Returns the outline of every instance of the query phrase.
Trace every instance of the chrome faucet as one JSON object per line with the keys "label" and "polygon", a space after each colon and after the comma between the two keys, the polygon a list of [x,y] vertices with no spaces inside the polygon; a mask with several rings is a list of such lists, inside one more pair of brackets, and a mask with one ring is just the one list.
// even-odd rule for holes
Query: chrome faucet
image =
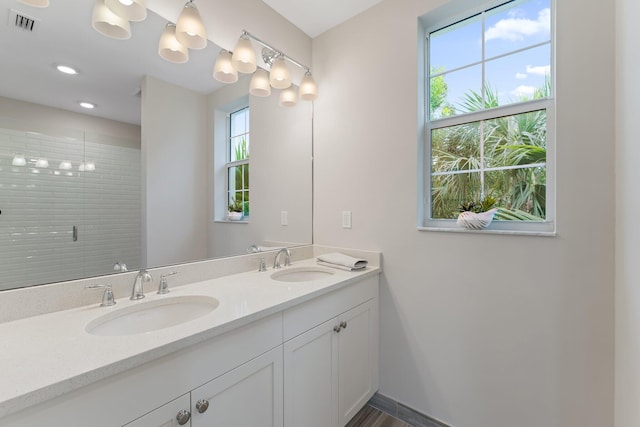
{"label": "chrome faucet", "polygon": [[279,250],[275,256],[273,268],[277,269],[281,268],[279,261],[279,257],[281,253],[285,253],[285,261],[284,265],[285,267],[290,266],[290,252],[288,248],[284,247]]}
{"label": "chrome faucet", "polygon": [[141,299],[145,297],[144,292],[144,284],[152,281],[152,277],[146,270],[142,269],[136,276],[133,284],[132,291],[130,299],[133,300],[137,300]]}

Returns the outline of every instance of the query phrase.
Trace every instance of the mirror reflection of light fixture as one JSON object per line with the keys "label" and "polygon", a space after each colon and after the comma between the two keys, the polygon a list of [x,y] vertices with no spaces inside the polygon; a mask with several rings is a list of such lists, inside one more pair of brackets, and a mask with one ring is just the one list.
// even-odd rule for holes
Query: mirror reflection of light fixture
{"label": "mirror reflection of light fixture", "polygon": [[255,72],[257,67],[257,61],[255,51],[249,38],[244,33],[238,41],[234,49],[232,57],[232,63],[235,69],[239,72],[247,74]]}
{"label": "mirror reflection of light fixture", "polygon": [[112,12],[106,5],[104,0],[96,0],[93,11],[92,18],[92,25],[95,30],[108,37],[122,40],[131,38],[131,30],[129,21]]}
{"label": "mirror reflection of light fixture", "polygon": [[177,63],[184,63],[188,61],[189,57],[188,48],[182,45],[176,38],[176,25],[172,23],[168,23],[160,39],[158,51],[159,55],[164,59],[170,62]]}
{"label": "mirror reflection of light fixture", "polygon": [[183,45],[192,49],[202,49],[206,47],[207,43],[207,39],[206,30],[197,8],[193,2],[193,0],[189,0],[185,5],[176,23],[176,39]]}
{"label": "mirror reflection of light fixture", "polygon": [[12,165],[15,166],[25,166],[26,164],[26,160],[23,154],[15,154],[12,160]]}
{"label": "mirror reflection of light fixture", "polygon": [[260,97],[266,97],[270,96],[271,92],[271,87],[269,81],[269,76],[267,71],[261,68],[256,70],[251,79],[250,86],[250,94]]}
{"label": "mirror reflection of light fixture", "polygon": [[215,63],[214,68],[213,75],[215,79],[221,82],[226,83],[234,83],[238,81],[238,75],[237,70],[233,67],[232,62],[232,54],[228,51],[222,50],[218,56]]}
{"label": "mirror reflection of light fixture", "polygon": [[44,8],[49,6],[49,0],[17,0],[21,3],[26,4],[31,6]]}
{"label": "mirror reflection of light fixture", "polygon": [[47,159],[43,158],[39,158],[35,163],[35,167],[40,168],[47,168],[49,167],[49,163]]}
{"label": "mirror reflection of light fixture", "polygon": [[95,171],[96,167],[94,162],[81,162],[79,166],[78,167],[78,171],[82,172],[89,171]]}
{"label": "mirror reflection of light fixture", "polygon": [[127,20],[136,22],[145,20],[147,16],[147,10],[145,4],[145,0],[106,0],[105,3],[110,10],[117,15]]}
{"label": "mirror reflection of light fixture", "polygon": [[292,85],[287,88],[282,90],[279,97],[279,105],[283,107],[292,107],[296,106],[298,97],[296,91],[295,86]]}
{"label": "mirror reflection of light fixture", "polygon": [[280,89],[284,89],[288,88],[291,84],[291,75],[286,65],[285,60],[281,54],[274,60],[270,70],[270,83],[273,88]]}
{"label": "mirror reflection of light fixture", "polygon": [[301,100],[310,101],[315,100],[318,96],[318,89],[316,84],[309,70],[307,70],[300,84],[299,89],[299,96]]}
{"label": "mirror reflection of light fixture", "polygon": [[66,160],[64,160],[59,163],[58,169],[63,170],[71,170],[72,168],[72,163]]}

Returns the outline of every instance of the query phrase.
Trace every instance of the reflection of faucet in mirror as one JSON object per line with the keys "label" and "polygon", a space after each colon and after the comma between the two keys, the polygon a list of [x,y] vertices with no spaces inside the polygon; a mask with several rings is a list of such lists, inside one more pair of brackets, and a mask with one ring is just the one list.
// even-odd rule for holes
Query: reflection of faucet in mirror
{"label": "reflection of faucet in mirror", "polygon": [[247,248],[247,253],[256,253],[261,252],[260,248],[258,246],[254,244]]}
{"label": "reflection of faucet in mirror", "polygon": [[139,271],[134,280],[132,291],[130,299],[133,300],[137,300],[141,299],[145,297],[144,292],[144,284],[152,281],[152,276],[144,269]]}
{"label": "reflection of faucet in mirror", "polygon": [[285,247],[286,248],[281,248],[276,255],[274,260],[274,264],[273,269],[277,269],[281,268],[279,261],[279,257],[281,253],[285,253],[285,261],[284,265],[285,267],[290,266],[290,253],[289,249]]}
{"label": "reflection of faucet in mirror", "polygon": [[128,271],[127,266],[126,264],[119,261],[118,261],[114,264],[113,269],[114,271],[121,272],[126,272]]}

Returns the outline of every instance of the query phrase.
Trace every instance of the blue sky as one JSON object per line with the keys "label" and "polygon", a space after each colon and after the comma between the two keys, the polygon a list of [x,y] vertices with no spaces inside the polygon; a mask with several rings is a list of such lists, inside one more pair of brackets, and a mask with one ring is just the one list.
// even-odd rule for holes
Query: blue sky
{"label": "blue sky", "polygon": [[[534,90],[543,85],[550,68],[550,47],[548,43],[530,50],[493,60],[489,59],[550,40],[550,0],[530,0],[513,2],[487,12],[484,16],[485,20],[485,57],[488,61],[485,68],[485,79],[499,95],[500,105],[515,101],[522,95],[531,96]],[[482,59],[482,17],[479,15],[431,34],[430,47],[430,66],[447,70],[463,67],[463,69],[446,74],[445,79],[448,86],[448,102],[456,106],[464,93],[470,89],[480,92],[482,79],[482,65],[464,67]]]}

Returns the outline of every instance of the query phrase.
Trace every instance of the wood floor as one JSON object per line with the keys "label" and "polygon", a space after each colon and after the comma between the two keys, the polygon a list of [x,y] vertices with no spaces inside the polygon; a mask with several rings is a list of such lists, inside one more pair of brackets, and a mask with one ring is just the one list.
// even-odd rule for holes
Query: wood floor
{"label": "wood floor", "polygon": [[411,427],[410,425],[368,405],[362,408],[355,416],[345,427]]}

